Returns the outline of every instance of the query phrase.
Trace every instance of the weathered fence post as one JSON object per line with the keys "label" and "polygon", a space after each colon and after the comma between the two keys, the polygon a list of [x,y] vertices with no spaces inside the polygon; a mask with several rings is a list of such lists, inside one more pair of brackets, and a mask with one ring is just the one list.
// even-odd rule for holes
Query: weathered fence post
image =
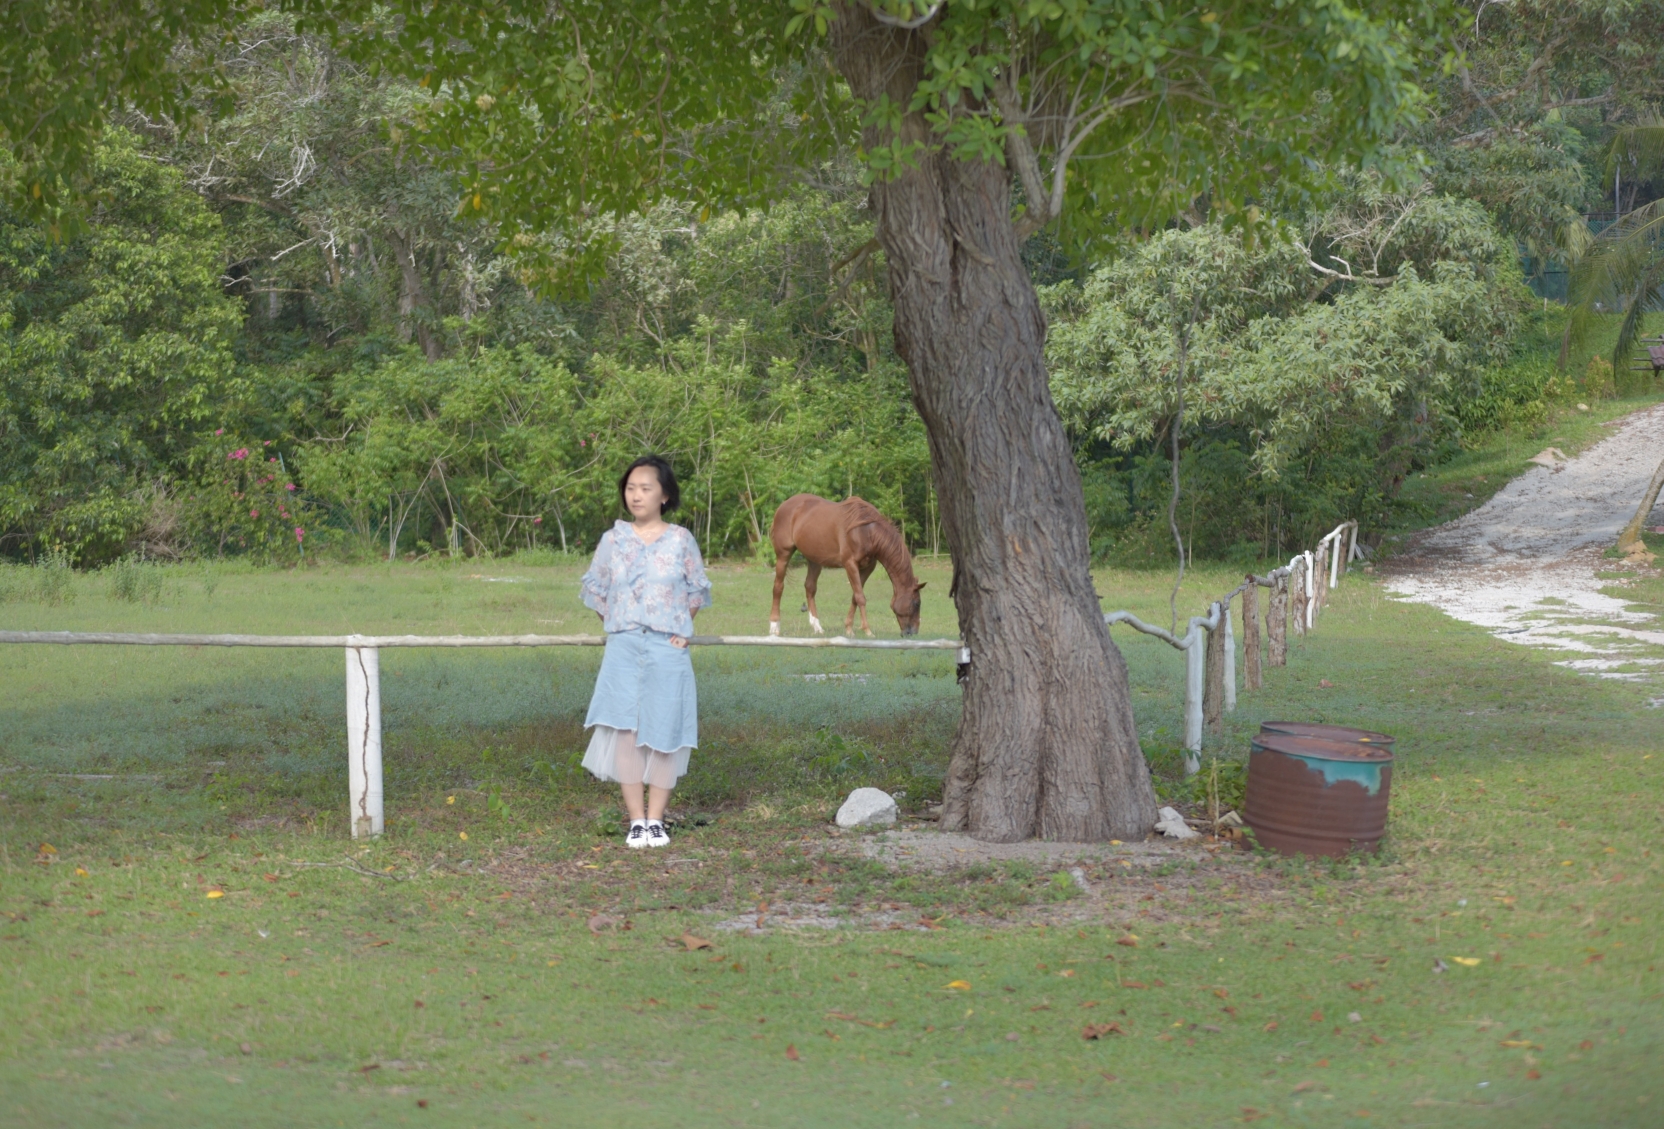
{"label": "weathered fence post", "polygon": [[1321,612],[1326,605],[1328,589],[1327,576],[1331,560],[1332,540],[1321,542],[1318,548],[1315,565],[1310,577],[1312,583],[1315,608],[1313,612]]}
{"label": "weathered fence post", "polygon": [[1262,689],[1258,595],[1259,580],[1250,574],[1248,584],[1243,593],[1244,688],[1250,691]]}
{"label": "weathered fence post", "polygon": [[1222,604],[1222,621],[1224,637],[1223,650],[1223,703],[1225,712],[1234,712],[1237,705],[1237,695],[1235,661],[1235,647],[1232,622],[1230,598],[1228,596]]}
{"label": "weathered fence post", "polygon": [[1305,581],[1308,574],[1307,555],[1303,553],[1294,558],[1290,565],[1289,584],[1294,626],[1296,635],[1304,636],[1308,625],[1307,611],[1309,603],[1308,587]]}
{"label": "weathered fence post", "polygon": [[1286,665],[1287,653],[1287,628],[1290,576],[1288,570],[1280,569],[1273,576],[1266,616],[1268,643],[1267,660],[1270,666],[1281,667]]}
{"label": "weathered fence post", "polygon": [[1203,715],[1206,732],[1215,736],[1223,735],[1222,716],[1223,694],[1224,636],[1222,608],[1218,602],[1209,607],[1209,619],[1214,622],[1206,637],[1205,652],[1205,678],[1203,698]]}
{"label": "weathered fence post", "polygon": [[381,835],[384,829],[381,715],[379,695],[379,651],[374,646],[354,646],[363,636],[349,636],[346,651],[346,708],[349,766],[350,814],[351,837],[358,839]]}
{"label": "weathered fence post", "polygon": [[1304,565],[1302,572],[1302,587],[1304,598],[1304,629],[1303,633],[1309,632],[1315,625],[1317,606],[1315,598],[1314,572],[1314,557],[1312,552],[1307,551],[1302,554]]}

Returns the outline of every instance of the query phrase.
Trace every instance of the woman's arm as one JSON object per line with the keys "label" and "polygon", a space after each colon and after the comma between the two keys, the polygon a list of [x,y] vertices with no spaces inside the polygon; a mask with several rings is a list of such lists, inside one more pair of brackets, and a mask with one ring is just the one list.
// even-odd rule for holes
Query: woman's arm
{"label": "woman's arm", "polygon": [[590,567],[581,579],[581,599],[584,604],[596,612],[604,624],[611,585],[611,565],[613,553],[613,535],[609,530],[600,539]]}
{"label": "woman's arm", "polygon": [[711,586],[703,566],[703,562],[696,540],[690,532],[685,538],[682,565],[682,582],[686,591],[690,615],[711,604]]}

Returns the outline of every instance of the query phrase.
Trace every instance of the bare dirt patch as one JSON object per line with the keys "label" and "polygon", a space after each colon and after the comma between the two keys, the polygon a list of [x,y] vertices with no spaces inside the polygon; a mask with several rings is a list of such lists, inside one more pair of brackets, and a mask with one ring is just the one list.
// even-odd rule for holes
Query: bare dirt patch
{"label": "bare dirt patch", "polygon": [[1292,901],[1291,881],[1273,867],[1217,841],[1178,843],[1160,839],[1123,843],[986,843],[916,824],[882,832],[850,833],[827,827],[744,834],[685,835],[667,852],[627,852],[609,840],[580,857],[548,858],[535,848],[513,848],[484,859],[440,863],[453,874],[479,877],[505,901],[540,911],[600,914],[616,928],[643,927],[655,912],[690,909],[709,916],[705,931],[753,935],[846,931],[930,931],[951,921],[992,929],[1040,925],[1108,927],[1134,934],[1143,923],[1178,923],[1209,933],[1279,912]]}

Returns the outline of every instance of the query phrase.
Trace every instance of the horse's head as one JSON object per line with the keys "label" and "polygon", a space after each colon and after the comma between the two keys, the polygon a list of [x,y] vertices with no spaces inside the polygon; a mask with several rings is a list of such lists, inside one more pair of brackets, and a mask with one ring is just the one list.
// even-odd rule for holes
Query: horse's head
{"label": "horse's head", "polygon": [[891,605],[903,636],[915,636],[918,632],[920,623],[921,601],[920,593],[925,585],[922,581],[908,585],[899,585],[895,587]]}

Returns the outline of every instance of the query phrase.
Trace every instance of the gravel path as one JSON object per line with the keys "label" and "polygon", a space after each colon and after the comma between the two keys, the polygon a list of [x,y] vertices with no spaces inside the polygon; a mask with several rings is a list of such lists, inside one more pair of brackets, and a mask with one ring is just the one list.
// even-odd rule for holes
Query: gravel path
{"label": "gravel path", "polygon": [[[1570,652],[1558,665],[1601,677],[1659,685],[1664,679],[1664,625],[1601,590],[1621,587],[1624,581],[1598,578],[1617,564],[1602,555],[1631,517],[1664,451],[1664,404],[1624,417],[1609,437],[1573,460],[1535,467],[1509,483],[1482,506],[1459,519],[1419,535],[1407,550],[1382,566],[1390,590],[1487,629],[1509,641]],[[1647,527],[1664,525],[1663,504],[1648,518]]]}

